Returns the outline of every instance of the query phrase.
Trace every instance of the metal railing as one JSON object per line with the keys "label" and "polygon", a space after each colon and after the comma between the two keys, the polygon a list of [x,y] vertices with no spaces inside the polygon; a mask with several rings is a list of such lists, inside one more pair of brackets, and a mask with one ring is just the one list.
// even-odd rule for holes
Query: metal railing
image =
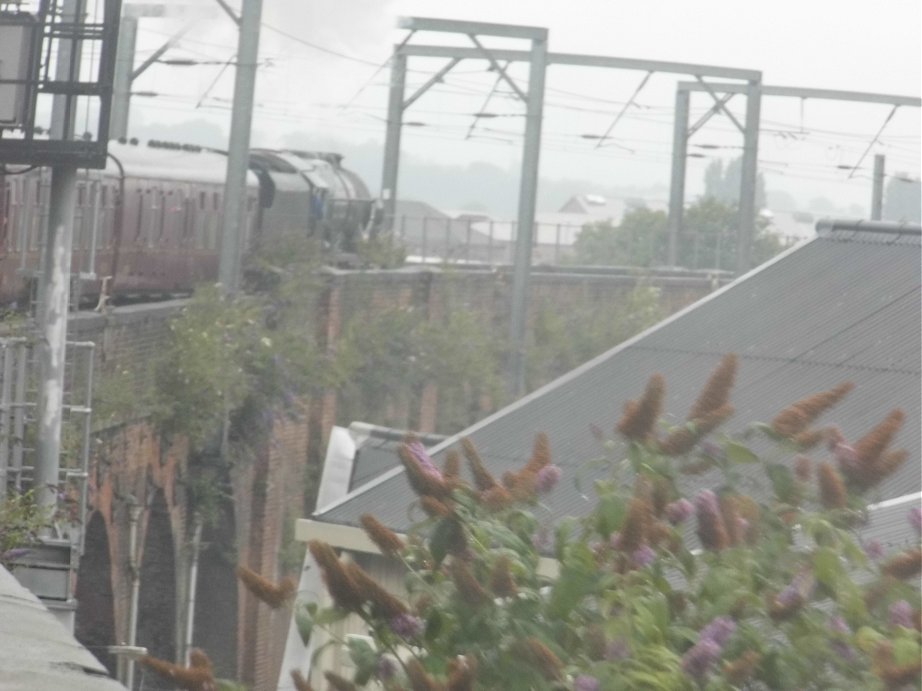
{"label": "metal railing", "polygon": [[[512,263],[516,236],[516,222],[489,219],[402,215],[395,217],[392,224],[394,240],[405,249],[408,262],[424,264],[465,264],[508,265]],[[667,266],[668,241],[665,233],[618,232],[597,257],[580,256],[575,243],[585,226],[576,223],[535,223],[532,265],[587,264],[650,267]],[[678,238],[678,265],[686,269],[736,271],[737,236],[733,233],[698,232],[685,229]],[[761,247],[757,243],[754,252],[754,264],[768,259],[774,252],[784,250],[798,242],[799,238],[775,235],[775,242]]]}

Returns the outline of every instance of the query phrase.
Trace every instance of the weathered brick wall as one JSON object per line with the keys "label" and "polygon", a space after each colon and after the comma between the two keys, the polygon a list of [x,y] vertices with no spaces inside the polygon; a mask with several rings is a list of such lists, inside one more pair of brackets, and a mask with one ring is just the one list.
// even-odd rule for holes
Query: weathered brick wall
{"label": "weathered brick wall", "polygon": [[[131,581],[128,565],[128,497],[144,502],[161,490],[166,501],[175,552],[177,612],[177,637],[181,632],[183,604],[187,595],[184,579],[189,557],[190,517],[186,515],[183,483],[189,458],[187,446],[181,439],[165,440],[147,423],[137,422],[103,429],[97,424],[90,473],[90,506],[105,521],[111,565],[116,640],[126,640]],[[273,579],[281,575],[279,555],[285,540],[285,523],[304,512],[310,475],[317,472],[332,425],[352,422],[338,418],[337,392],[329,391],[304,402],[302,416],[273,418],[269,440],[254,462],[233,468],[231,479],[237,560]],[[508,273],[444,273],[411,269],[386,272],[328,272],[313,324],[307,324],[321,347],[333,352],[349,320],[371,308],[382,310],[400,307],[417,309],[435,320],[451,309],[475,310],[496,330],[505,334],[509,320],[511,277]],[[152,364],[168,342],[169,320],[185,305],[184,300],[156,304],[121,307],[103,314],[81,313],[70,320],[69,339],[95,342],[98,378],[123,371],[122,381],[140,394],[152,384]],[[237,585],[236,603],[239,626],[236,656],[238,677],[256,689],[269,689],[278,675],[286,627],[284,612],[270,613]],[[531,277],[531,306],[550,300],[559,310],[585,309],[619,300],[637,285],[639,278],[541,274]],[[660,299],[665,312],[674,312],[715,288],[707,279],[650,279],[643,283],[661,287]],[[434,429],[438,413],[438,391],[431,384],[423,389],[418,409],[402,413],[423,432]],[[142,551],[147,519],[144,513],[139,530]]]}

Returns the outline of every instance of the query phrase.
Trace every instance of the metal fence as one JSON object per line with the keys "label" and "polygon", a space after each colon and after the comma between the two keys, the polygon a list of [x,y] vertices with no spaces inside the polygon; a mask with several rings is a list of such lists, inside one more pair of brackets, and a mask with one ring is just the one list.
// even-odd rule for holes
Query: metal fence
{"label": "metal fence", "polygon": [[[395,217],[392,225],[394,238],[405,250],[409,262],[428,264],[452,264],[471,263],[492,265],[507,265],[513,262],[516,237],[516,222],[476,218],[455,219],[442,216],[404,216]],[[550,223],[537,222],[534,229],[532,263],[554,265],[579,263],[645,267],[664,266],[668,265],[668,240],[664,233],[619,232],[605,248],[605,253],[597,257],[579,257],[574,244],[584,226],[580,224]],[[736,271],[737,234],[704,232],[685,230],[679,235],[677,252],[678,264],[686,269]],[[764,234],[753,245],[753,263],[761,263],[777,252],[796,244],[800,238]]]}

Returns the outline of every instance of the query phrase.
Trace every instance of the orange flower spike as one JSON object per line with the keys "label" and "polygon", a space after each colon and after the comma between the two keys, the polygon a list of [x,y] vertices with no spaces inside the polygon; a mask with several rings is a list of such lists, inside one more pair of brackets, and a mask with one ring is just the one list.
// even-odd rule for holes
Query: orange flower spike
{"label": "orange flower spike", "polygon": [[650,503],[642,499],[634,498],[630,502],[620,533],[620,538],[618,548],[629,555],[636,550],[645,542],[652,514],[652,508]]}
{"label": "orange flower spike", "polygon": [[273,609],[276,609],[286,604],[296,595],[297,585],[291,577],[285,577],[277,585],[244,565],[239,565],[236,570],[237,575],[245,587],[258,599]]}
{"label": "orange flower spike", "polygon": [[423,509],[430,517],[439,518],[445,518],[453,515],[453,510],[450,505],[431,496],[424,496],[420,498],[420,503]]}
{"label": "orange flower spike", "polygon": [[460,477],[460,455],[453,449],[446,452],[444,464],[442,472],[443,476],[446,480],[458,480]]}
{"label": "orange flower spike", "polygon": [[516,595],[517,591],[517,587],[510,571],[510,563],[508,557],[502,557],[497,560],[492,572],[490,586],[494,594],[500,597],[512,597]]}
{"label": "orange flower spike", "polygon": [[492,489],[498,484],[493,476],[486,468],[476,448],[473,443],[469,438],[465,437],[461,441],[463,453],[468,461],[469,467],[474,478],[476,488],[482,492]]}
{"label": "orange flower spike", "polygon": [[875,465],[876,475],[878,479],[877,482],[881,481],[890,475],[907,461],[909,457],[908,451],[904,450],[894,450],[882,454]]}
{"label": "orange flower spike", "polygon": [[808,451],[827,438],[828,434],[826,428],[816,428],[814,429],[808,429],[800,433],[794,437],[794,443],[803,451]]}
{"label": "orange flower spike", "polygon": [[348,611],[356,612],[360,610],[364,602],[364,598],[357,585],[348,574],[345,568],[330,545],[319,540],[310,540],[308,544],[308,549],[322,571],[324,580],[332,599],[337,606]]}
{"label": "orange flower spike", "polygon": [[793,438],[801,433],[824,412],[835,405],[851,391],[854,386],[851,382],[844,382],[831,390],[814,394],[798,401],[784,409],[775,417],[771,424],[776,433],[784,437]]}
{"label": "orange flower spike", "polygon": [[698,527],[697,532],[703,546],[707,549],[714,551],[719,551],[727,547],[729,539],[720,509],[719,501],[715,493],[709,490],[704,490],[695,498],[695,504]]}
{"label": "orange flower spike", "polygon": [[735,686],[741,685],[745,682],[752,676],[762,659],[762,655],[756,651],[752,650],[748,650],[733,661],[724,663],[724,674],[728,681]]}
{"label": "orange flower spike", "polygon": [[729,404],[725,404],[719,408],[710,411],[701,417],[694,420],[696,428],[694,432],[685,426],[678,427],[663,441],[658,443],[660,452],[671,456],[678,456],[689,452],[699,440],[715,429],[727,419],[733,415],[735,409]]}
{"label": "orange flower spike", "polygon": [[427,673],[418,659],[413,656],[406,664],[406,670],[411,685],[412,691],[440,691],[440,686],[432,676]]}
{"label": "orange flower spike", "polygon": [[514,499],[511,493],[504,487],[500,485],[496,485],[491,488],[483,492],[480,496],[481,501],[486,508],[494,512],[499,511],[508,507],[514,503]]}
{"label": "orange flower spike", "polygon": [[534,663],[535,663],[545,678],[552,681],[560,679],[563,664],[554,652],[543,643],[537,639],[532,637],[525,641],[525,648],[527,657]]}
{"label": "orange flower spike", "polygon": [[314,690],[310,683],[303,676],[299,670],[291,670],[290,674],[296,691],[314,691]]}
{"label": "orange flower spike", "polygon": [[469,655],[463,656],[459,655],[448,663],[448,671],[449,677],[448,682],[447,691],[473,691],[476,687],[475,680],[476,682],[477,663],[476,658]]}
{"label": "orange flower spike", "polygon": [[884,574],[902,580],[917,577],[922,573],[922,549],[917,548],[904,551],[892,557],[883,565],[882,570]]}
{"label": "orange flower spike", "polygon": [[859,463],[873,466],[890,443],[902,425],[905,416],[902,410],[896,409],[888,414],[885,419],[855,443],[853,447]]}
{"label": "orange flower spike", "polygon": [[922,660],[915,661],[904,665],[897,665],[894,660],[892,643],[888,641],[879,644],[872,654],[872,670],[884,683],[888,690],[904,689],[911,684],[913,688],[917,688],[922,672]]}
{"label": "orange flower spike", "polygon": [[797,479],[802,482],[807,482],[811,478],[813,465],[811,460],[808,456],[800,455],[795,459],[794,468],[794,474]]}
{"label": "orange flower spike", "polygon": [[843,479],[830,463],[822,463],[818,465],[817,477],[819,488],[819,494],[822,505],[827,509],[841,509],[847,507],[848,499],[848,493]]}
{"label": "orange flower spike", "polygon": [[758,539],[761,522],[761,509],[758,503],[751,497],[747,495],[735,497],[736,501],[736,508],[739,514],[748,524],[743,534],[743,538],[748,544],[752,544]]}
{"label": "orange flower spike", "polygon": [[662,517],[664,513],[666,505],[672,500],[673,490],[673,486],[671,481],[665,477],[658,476],[653,479],[653,486],[651,494],[654,515],[658,518]]}
{"label": "orange flower spike", "polygon": [[524,467],[524,471],[534,474],[551,463],[551,458],[550,443],[547,435],[543,432],[539,432],[536,436],[534,443],[532,455],[530,459]]}
{"label": "orange flower spike", "polygon": [[734,385],[738,362],[736,354],[727,354],[722,359],[709,378],[698,398],[693,405],[686,420],[693,420],[704,417],[709,413],[723,407],[728,403],[730,391]]}
{"label": "orange flower spike", "polygon": [[450,569],[451,576],[461,598],[467,603],[474,606],[480,606],[490,601],[490,595],[480,584],[471,572],[466,563],[458,559],[453,559]]}
{"label": "orange flower spike", "polygon": [[663,400],[665,393],[665,381],[662,375],[656,374],[650,378],[643,396],[636,404],[625,407],[625,414],[619,422],[617,426],[618,431],[626,438],[641,442],[647,441],[653,432],[656,423],[661,413]]}
{"label": "orange flower spike", "polygon": [[718,498],[718,502],[719,508],[727,536],[728,546],[736,546],[742,542],[744,535],[745,527],[739,514],[736,497],[724,494]]}
{"label": "orange flower spike", "polygon": [[190,666],[186,667],[178,665],[147,655],[140,658],[139,662],[184,691],[216,691],[217,688],[213,674],[212,663],[204,652],[197,648],[190,651]]}
{"label": "orange flower spike", "polygon": [[390,593],[380,585],[356,563],[350,562],[345,568],[350,578],[354,581],[374,610],[388,619],[408,613],[408,607],[396,597]]}
{"label": "orange flower spike", "polygon": [[373,516],[369,514],[363,514],[360,518],[360,523],[371,541],[375,544],[382,553],[387,556],[395,556],[402,552],[405,547],[403,540],[394,532],[388,528]]}

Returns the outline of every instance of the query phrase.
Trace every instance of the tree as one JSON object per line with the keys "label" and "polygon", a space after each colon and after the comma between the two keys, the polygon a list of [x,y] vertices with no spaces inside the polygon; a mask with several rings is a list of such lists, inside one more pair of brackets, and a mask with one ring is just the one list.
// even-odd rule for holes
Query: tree
{"label": "tree", "polygon": [[574,244],[575,257],[574,262],[580,264],[615,266],[652,266],[662,255],[662,246],[666,238],[667,226],[667,217],[665,213],[641,207],[632,209],[625,214],[619,226],[615,226],[606,221],[587,224],[579,234]]}
{"label": "tree", "polygon": [[[561,479],[561,469],[553,463],[549,438],[539,433],[529,460],[521,469],[494,478],[469,440],[461,445],[474,481],[461,479],[459,453],[449,452],[441,469],[413,439],[400,448],[400,456],[425,518],[403,540],[369,514],[361,518],[362,526],[383,554],[402,561],[407,570],[405,597],[387,592],[354,562],[341,561],[330,545],[314,540],[308,546],[325,579],[334,606],[301,603],[295,614],[302,637],[352,614],[364,622],[369,638],[340,641],[356,670],[352,681],[327,672],[331,689],[354,689],[378,682],[386,689],[617,691],[623,689],[916,689],[922,670],[918,578],[922,570],[922,551],[917,544],[885,557],[863,548],[853,530],[866,519],[864,496],[906,459],[906,452],[888,449],[904,417],[895,410],[865,436],[850,445],[835,428],[816,426],[817,419],[852,390],[848,382],[797,402],[779,412],[770,425],[752,424],[741,437],[707,438],[734,411],[728,401],[736,370],[736,357],[727,356],[710,377],[683,424],[670,428],[657,426],[666,384],[655,374],[615,427],[622,441],[605,440],[610,476],[595,483],[596,506],[586,517],[561,520],[551,531],[539,521],[540,500]],[[833,459],[816,463],[807,454],[822,440],[831,446]],[[543,556],[553,557],[559,566],[550,577],[539,567]],[[721,475],[715,482],[689,481],[712,468]],[[750,468],[762,468],[765,478],[756,492]],[[922,525],[922,512],[917,506],[908,517],[918,531]],[[761,457],[749,446],[768,447],[776,447]],[[295,672],[300,688],[312,688]]]}
{"label": "tree", "polygon": [[[667,217],[664,212],[639,208],[626,212],[619,227],[605,222],[586,225],[574,244],[574,263],[595,265],[647,267],[667,264],[668,228]],[[691,268],[735,270],[736,266],[736,248],[739,220],[737,207],[707,196],[698,200],[685,210],[683,230],[679,238],[677,261],[678,265]],[[768,222],[759,217],[752,248],[753,264],[760,264],[776,254],[783,248],[780,239],[768,230]]]}

